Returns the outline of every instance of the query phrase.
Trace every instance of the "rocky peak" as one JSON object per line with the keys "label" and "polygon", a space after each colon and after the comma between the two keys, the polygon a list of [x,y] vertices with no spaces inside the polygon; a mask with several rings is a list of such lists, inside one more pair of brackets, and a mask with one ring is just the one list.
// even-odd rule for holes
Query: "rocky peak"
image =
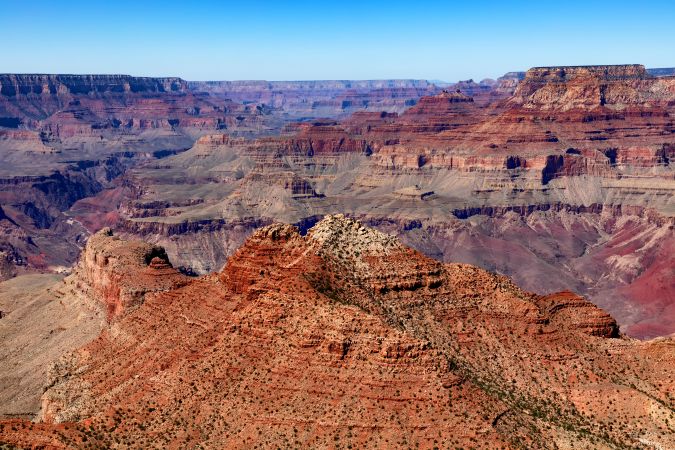
{"label": "rocky peak", "polygon": [[393,251],[401,251],[403,247],[396,237],[381,232],[372,228],[366,227],[356,220],[348,218],[341,214],[327,216],[310,229],[308,235],[310,242],[318,245],[322,251],[335,255],[342,253],[353,255],[363,255],[384,256]]}

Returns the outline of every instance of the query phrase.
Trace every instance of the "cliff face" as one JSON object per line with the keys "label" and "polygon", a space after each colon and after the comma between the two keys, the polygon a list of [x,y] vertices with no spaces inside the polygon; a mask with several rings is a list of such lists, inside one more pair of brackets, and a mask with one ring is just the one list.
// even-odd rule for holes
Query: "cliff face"
{"label": "cliff face", "polygon": [[101,95],[115,93],[149,93],[172,92],[185,92],[187,88],[187,83],[179,78],[171,77],[165,78],[134,77],[126,75],[56,75],[34,74],[0,74],[0,95],[7,97],[29,96],[33,95],[40,96],[54,95],[59,96],[82,94],[87,95]]}
{"label": "cliff face", "polygon": [[666,106],[675,99],[675,78],[653,78],[642,65],[624,65],[622,66],[593,66],[534,68],[528,71],[524,79],[518,86],[511,101],[515,104],[521,104],[523,108],[529,109],[566,111],[571,110],[589,110],[603,107],[613,110],[621,110],[640,106],[645,107]]}
{"label": "cliff face", "polygon": [[667,448],[673,445],[673,434],[665,425],[672,410],[673,364],[672,340],[641,343],[620,336],[613,318],[570,291],[543,297],[523,291],[507,278],[469,265],[440,263],[404,246],[394,238],[338,215],[322,219],[303,236],[293,226],[274,224],[256,231],[234,255],[220,274],[197,279],[182,287],[147,297],[144,303],[118,320],[111,330],[54,366],[52,386],[43,394],[43,423],[5,422],[0,429],[0,439],[20,446],[48,443],[56,448],[81,445],[84,440],[98,445],[227,446],[323,446],[382,447],[387,445],[457,447],[583,447],[638,446],[645,440]]}
{"label": "cliff face", "polygon": [[143,303],[148,293],[170,290],[188,283],[189,279],[172,268],[163,248],[139,242],[123,241],[116,237],[109,228],[105,228],[89,238],[86,246],[74,271],[64,282],[68,290],[74,295],[79,296],[85,302],[93,302],[94,306],[103,307],[109,320],[114,319]]}
{"label": "cliff face", "polygon": [[52,75],[30,74],[0,74],[0,127],[40,130],[49,139],[54,140],[78,137],[96,137],[125,130],[132,131],[157,128],[171,130],[176,128],[199,129],[217,129],[234,128],[242,130],[252,126],[265,127],[250,116],[262,115],[257,103],[248,107],[225,99],[211,99],[207,94],[193,94],[185,81],[178,78],[164,78],[134,77],[126,75]]}

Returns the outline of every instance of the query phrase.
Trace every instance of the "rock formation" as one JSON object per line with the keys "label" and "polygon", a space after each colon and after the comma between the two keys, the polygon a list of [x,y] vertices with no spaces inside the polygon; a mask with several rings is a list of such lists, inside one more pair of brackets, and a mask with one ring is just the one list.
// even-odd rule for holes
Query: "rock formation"
{"label": "rock formation", "polygon": [[512,102],[522,104],[523,108],[541,111],[555,110],[559,111],[578,110],[590,110],[600,108],[617,111],[639,106],[650,108],[657,106],[666,106],[675,99],[675,79],[671,77],[653,78],[642,65],[626,65],[619,66],[542,67],[530,69],[514,93]]}
{"label": "rock formation", "polygon": [[129,242],[120,240],[109,228],[105,228],[94,235],[90,237],[77,265],[72,274],[64,280],[65,288],[71,291],[73,295],[80,296],[84,302],[92,300],[104,309],[109,320],[116,318],[141,304],[149,293],[158,292],[175,289],[187,283],[189,279],[171,266],[163,248],[139,242]]}
{"label": "rock formation", "polygon": [[[181,287],[150,296],[136,309],[128,312],[94,341],[61,360],[53,369],[52,384],[42,397],[42,423],[13,420],[0,421],[0,440],[12,445],[63,448],[86,445],[107,446],[386,447],[564,448],[671,447],[675,444],[673,428],[675,347],[671,338],[642,342],[621,336],[612,317],[570,291],[542,297],[522,290],[506,277],[464,264],[442,264],[400,244],[395,238],[340,216],[329,216],[301,235],[296,227],[276,223],[258,230],[237,250],[220,273],[196,279]],[[133,270],[121,277],[136,278]]]}
{"label": "rock formation", "polygon": [[[66,277],[48,274],[22,275],[0,285],[0,339],[5,344],[0,352],[0,377],[3,381],[0,391],[0,418],[15,417],[34,418],[40,410],[40,396],[49,385],[51,364],[58,363],[61,356],[93,340],[102,330],[107,329],[139,306],[151,296],[164,291],[174,290],[189,283],[190,279],[172,267],[163,248],[140,242],[122,241],[108,229],[103,229],[89,239],[73,272]],[[0,270],[5,269],[0,259]],[[0,252],[0,257],[8,256]]]}

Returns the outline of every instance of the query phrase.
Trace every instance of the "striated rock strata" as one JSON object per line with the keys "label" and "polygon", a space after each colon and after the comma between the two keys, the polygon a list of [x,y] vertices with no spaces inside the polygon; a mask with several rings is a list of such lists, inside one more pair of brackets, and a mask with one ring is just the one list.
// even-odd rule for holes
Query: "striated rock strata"
{"label": "striated rock strata", "polygon": [[187,283],[189,279],[171,266],[163,248],[140,242],[121,241],[109,228],[105,228],[94,235],[90,237],[77,265],[72,274],[64,280],[65,287],[84,301],[92,300],[105,310],[109,320],[119,317],[130,309],[142,304],[148,294],[175,289]]}

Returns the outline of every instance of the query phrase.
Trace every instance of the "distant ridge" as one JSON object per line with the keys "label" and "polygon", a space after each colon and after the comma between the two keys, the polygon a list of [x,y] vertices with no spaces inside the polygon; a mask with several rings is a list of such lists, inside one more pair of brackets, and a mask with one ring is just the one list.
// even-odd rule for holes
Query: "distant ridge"
{"label": "distant ridge", "polygon": [[658,77],[665,76],[675,76],[675,68],[648,68],[647,71],[650,75]]}

